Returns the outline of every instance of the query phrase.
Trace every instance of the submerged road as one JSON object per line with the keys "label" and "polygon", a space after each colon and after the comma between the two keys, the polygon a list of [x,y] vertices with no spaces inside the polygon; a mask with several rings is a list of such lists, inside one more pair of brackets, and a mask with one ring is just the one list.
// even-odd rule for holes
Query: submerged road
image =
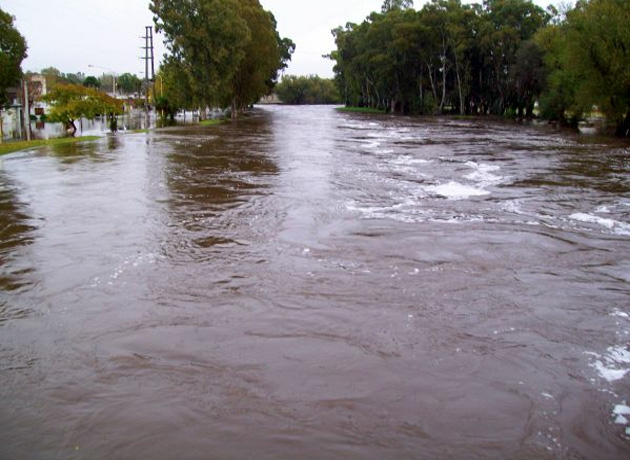
{"label": "submerged road", "polygon": [[208,128],[182,127],[135,135],[114,136],[92,143],[56,147],[3,157],[0,174],[0,459],[173,460],[222,459],[359,459],[622,460],[630,457],[630,147],[626,144],[483,120],[427,119],[339,113],[328,107],[266,107],[235,123]]}

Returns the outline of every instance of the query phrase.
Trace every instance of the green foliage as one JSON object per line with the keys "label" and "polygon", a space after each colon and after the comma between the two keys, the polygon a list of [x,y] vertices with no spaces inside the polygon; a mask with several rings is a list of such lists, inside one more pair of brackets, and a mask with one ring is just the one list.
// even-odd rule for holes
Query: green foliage
{"label": "green foliage", "polygon": [[194,109],[196,104],[192,79],[192,75],[188,72],[183,64],[172,57],[167,57],[159,70],[157,78],[160,86],[160,95],[156,100],[157,108],[172,119],[180,109]]}
{"label": "green foliage", "polygon": [[413,0],[385,0],[382,6],[382,13],[386,13],[392,10],[398,10],[405,9],[413,7]]}
{"label": "green foliage", "polygon": [[128,95],[136,93],[140,93],[142,89],[142,81],[137,76],[130,73],[125,73],[120,75],[118,79],[118,87],[121,92]]}
{"label": "green foliage", "polygon": [[286,104],[334,104],[342,102],[334,81],[330,79],[324,79],[317,76],[297,76],[289,75],[284,77],[276,87],[275,91],[279,99]]}
{"label": "green foliage", "polygon": [[8,102],[6,94],[6,89],[17,84],[22,74],[21,68],[21,64],[27,55],[27,45],[24,38],[15,27],[13,23],[14,19],[12,16],[0,9],[0,110]]}
{"label": "green foliage", "polygon": [[83,82],[83,86],[90,88],[95,88],[97,89],[101,87],[101,83],[99,79],[93,76],[87,76]]}
{"label": "green foliage", "polygon": [[550,15],[529,0],[485,0],[483,5],[465,5],[459,0],[432,0],[419,11],[411,9],[411,1],[385,1],[380,13],[372,13],[362,24],[348,24],[333,31],[337,47],[330,55],[336,62],[335,70],[338,87],[348,105],[377,108],[398,113],[488,113],[529,112],[541,88],[543,63],[535,45],[522,45],[550,20]]}
{"label": "green foliage", "polygon": [[541,98],[541,106],[544,115],[565,122],[569,116],[575,124],[583,113],[591,112],[594,105],[604,113],[618,135],[625,136],[630,135],[630,27],[630,2],[623,0],[591,0],[578,2],[575,8],[566,12],[566,18],[539,32],[536,36],[536,41],[545,52],[544,60],[549,74],[548,83]]}
{"label": "green foliage", "polygon": [[[275,20],[271,14],[263,9],[258,0],[192,0],[184,2],[177,0],[153,0],[150,5],[158,31],[164,32],[170,55],[165,66],[169,88],[167,97],[173,106],[187,107],[194,104],[198,107],[216,106],[225,107],[232,106],[234,116],[238,110],[255,102],[262,96],[270,93],[281,69],[285,67],[295,46],[290,40],[280,38],[277,32]],[[169,78],[177,74],[179,79]],[[178,84],[181,88],[173,89]]]}
{"label": "green foliage", "polygon": [[240,0],[240,17],[244,19],[249,32],[249,40],[243,49],[244,56],[231,82],[222,98],[224,107],[232,103],[232,110],[238,110],[253,104],[259,100],[262,96],[270,94],[277,77],[278,70],[283,67],[281,49],[275,25],[275,20],[271,14],[263,9],[258,0]]}
{"label": "green foliage", "polygon": [[112,122],[115,115],[122,114],[122,102],[115,99],[95,89],[73,84],[57,84],[43,99],[52,106],[49,116],[49,120],[63,123],[74,132],[76,131],[75,120],[82,118],[92,119],[100,115],[107,115]]}
{"label": "green foliage", "polygon": [[582,114],[599,107],[619,135],[630,136],[630,0],[579,0],[574,8],[560,13],[551,6],[546,12],[529,0],[484,0],[482,4],[465,5],[459,0],[430,0],[419,12],[410,8],[412,2],[389,0],[384,2],[380,13],[373,13],[361,24],[347,24],[332,31],[337,47],[330,56],[335,62],[336,83],[347,105],[374,108],[401,113],[447,113],[531,116],[538,100],[541,116],[576,125]]}
{"label": "green foliage", "polygon": [[40,74],[46,78],[47,86],[51,88],[58,84],[70,84],[83,85],[87,77],[83,73],[79,72],[75,73],[63,73],[58,69],[54,67],[49,67],[41,70]]}

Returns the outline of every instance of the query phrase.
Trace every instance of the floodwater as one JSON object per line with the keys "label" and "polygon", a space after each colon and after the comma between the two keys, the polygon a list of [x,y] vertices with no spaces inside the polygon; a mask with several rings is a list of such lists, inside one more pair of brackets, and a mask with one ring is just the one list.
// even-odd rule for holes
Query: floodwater
{"label": "floodwater", "polygon": [[100,141],[17,154],[2,158],[0,183],[0,460],[11,460],[384,459],[599,460],[630,459],[630,147],[626,144],[483,120],[425,119],[338,113],[331,107],[267,107],[235,123],[212,127],[180,127],[143,134],[110,136]]}

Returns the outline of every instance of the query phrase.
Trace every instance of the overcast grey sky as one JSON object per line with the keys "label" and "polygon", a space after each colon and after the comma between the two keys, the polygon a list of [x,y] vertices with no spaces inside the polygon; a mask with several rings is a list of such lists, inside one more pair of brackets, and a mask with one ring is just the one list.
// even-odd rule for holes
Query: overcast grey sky
{"label": "overcast grey sky", "polygon": [[[16,17],[16,26],[27,39],[29,56],[23,63],[23,70],[39,71],[43,68],[53,66],[65,73],[83,72],[88,75],[99,75],[105,71],[128,72],[140,75],[144,70],[144,63],[139,59],[142,54],[144,27],[153,24],[147,0],[0,0],[0,8]],[[335,48],[330,30],[348,22],[360,22],[371,12],[380,9],[383,0],[323,0],[309,1],[287,0],[260,0],[265,9],[272,11],[278,22],[278,28],[281,35],[292,39],[298,46],[288,71],[292,74],[318,74],[325,77],[332,77],[332,62],[321,57]],[[156,35],[156,58],[160,59],[164,52],[161,35]],[[544,6],[557,0],[534,0]],[[428,0],[415,0],[415,7],[419,8]],[[99,68],[89,68],[90,64]]]}

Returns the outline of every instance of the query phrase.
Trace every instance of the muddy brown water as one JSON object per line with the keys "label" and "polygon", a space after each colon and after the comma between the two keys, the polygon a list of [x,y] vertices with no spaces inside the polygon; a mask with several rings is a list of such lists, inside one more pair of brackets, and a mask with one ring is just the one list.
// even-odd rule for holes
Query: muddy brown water
{"label": "muddy brown water", "polygon": [[548,129],[480,120],[420,119],[338,113],[330,107],[258,109],[253,116],[215,128],[184,127],[16,154],[1,159],[0,183],[0,459],[173,460],[222,459],[630,459],[630,312],[630,149],[627,144],[557,133]]}

